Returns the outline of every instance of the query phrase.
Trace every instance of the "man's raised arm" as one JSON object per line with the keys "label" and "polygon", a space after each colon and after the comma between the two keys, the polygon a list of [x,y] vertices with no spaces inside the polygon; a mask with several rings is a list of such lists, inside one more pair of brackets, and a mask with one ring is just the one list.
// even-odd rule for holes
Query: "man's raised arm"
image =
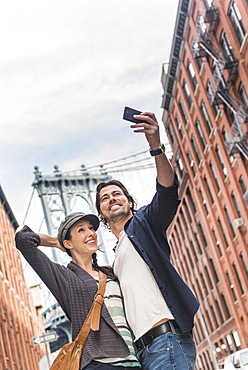
{"label": "man's raised arm", "polygon": [[143,123],[138,123],[130,126],[135,133],[145,133],[146,139],[150,147],[150,151],[151,155],[155,157],[155,161],[157,170],[157,179],[160,185],[167,187],[171,187],[174,183],[174,172],[170,162],[165,154],[165,147],[161,144],[159,130],[159,125],[154,114],[155,113],[145,112],[138,115],[134,115],[134,118],[146,121],[146,123],[142,122]]}

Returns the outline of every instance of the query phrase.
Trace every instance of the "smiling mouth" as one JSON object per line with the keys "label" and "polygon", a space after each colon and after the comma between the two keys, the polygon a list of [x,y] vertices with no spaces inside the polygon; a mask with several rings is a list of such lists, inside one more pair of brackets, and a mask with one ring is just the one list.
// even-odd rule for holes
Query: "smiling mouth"
{"label": "smiling mouth", "polygon": [[122,206],[118,203],[114,203],[110,205],[109,210],[110,210],[115,206]]}
{"label": "smiling mouth", "polygon": [[86,244],[96,244],[96,240],[92,240],[94,239],[87,241]]}

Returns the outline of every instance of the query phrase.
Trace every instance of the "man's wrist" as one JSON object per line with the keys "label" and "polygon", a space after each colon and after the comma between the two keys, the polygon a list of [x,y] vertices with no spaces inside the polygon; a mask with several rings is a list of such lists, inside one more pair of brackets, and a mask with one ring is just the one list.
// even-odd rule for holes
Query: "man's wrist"
{"label": "man's wrist", "polygon": [[150,152],[151,156],[154,156],[159,155],[163,153],[165,153],[165,148],[164,144],[162,144],[156,149],[155,150],[150,148]]}

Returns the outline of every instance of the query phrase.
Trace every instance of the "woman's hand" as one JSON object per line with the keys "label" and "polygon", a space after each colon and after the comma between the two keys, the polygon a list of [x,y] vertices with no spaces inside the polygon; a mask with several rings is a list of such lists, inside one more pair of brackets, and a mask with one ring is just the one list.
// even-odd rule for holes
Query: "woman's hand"
{"label": "woman's hand", "polygon": [[64,252],[65,252],[65,248],[64,248],[61,246],[57,237],[53,237],[48,235],[42,234],[38,234],[40,238],[40,246],[53,247],[57,248]]}

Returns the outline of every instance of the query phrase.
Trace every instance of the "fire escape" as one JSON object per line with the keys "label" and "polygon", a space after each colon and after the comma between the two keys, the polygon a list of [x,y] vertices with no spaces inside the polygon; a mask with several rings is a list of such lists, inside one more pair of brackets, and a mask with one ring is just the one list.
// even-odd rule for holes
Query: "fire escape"
{"label": "fire escape", "polygon": [[[214,106],[224,104],[230,109],[233,119],[233,121],[229,131],[226,136],[226,146],[229,155],[241,154],[248,160],[248,147],[247,143],[248,135],[248,131],[243,128],[245,123],[248,122],[248,116],[247,111],[240,101],[235,97],[230,94],[229,90],[236,78],[238,69],[238,60],[234,58],[231,52],[229,53],[224,52],[218,45],[214,44],[212,36],[214,34],[219,22],[219,15],[218,8],[213,4],[208,8],[206,8],[204,2],[201,1],[194,37],[194,43],[192,46],[192,51],[195,58],[206,58],[207,60],[212,59],[214,68],[213,77],[212,81],[208,84],[208,94],[211,105]],[[228,70],[228,76],[226,83],[223,76],[223,70]]]}

